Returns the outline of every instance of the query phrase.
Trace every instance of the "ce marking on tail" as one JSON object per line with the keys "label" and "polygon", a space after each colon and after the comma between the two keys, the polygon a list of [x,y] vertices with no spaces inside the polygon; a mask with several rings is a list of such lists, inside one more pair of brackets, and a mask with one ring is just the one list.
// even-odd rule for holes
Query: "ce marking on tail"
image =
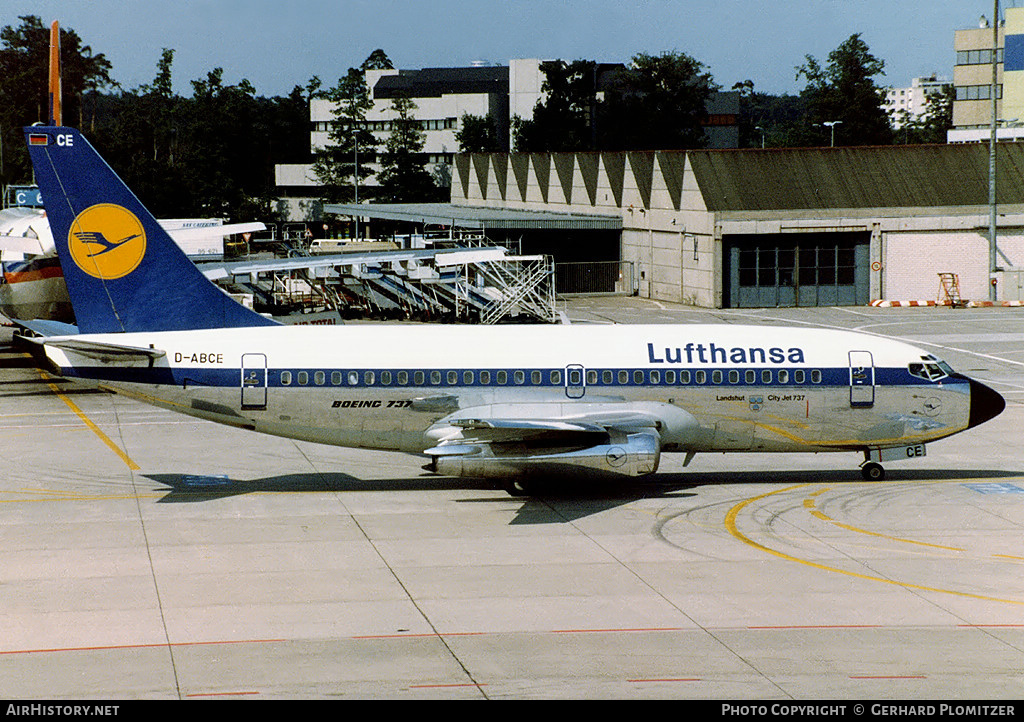
{"label": "ce marking on tail", "polygon": [[62,147],[73,147],[74,136],[70,134],[60,134],[56,136],[56,142],[57,146]]}

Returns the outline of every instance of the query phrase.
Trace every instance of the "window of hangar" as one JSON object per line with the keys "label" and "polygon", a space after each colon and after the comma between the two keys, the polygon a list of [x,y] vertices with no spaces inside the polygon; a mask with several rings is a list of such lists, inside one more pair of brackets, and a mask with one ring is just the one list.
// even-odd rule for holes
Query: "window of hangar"
{"label": "window of hangar", "polygon": [[727,234],[723,236],[724,262],[724,306],[728,308],[863,305],[870,302],[869,263],[870,231],[764,234]]}

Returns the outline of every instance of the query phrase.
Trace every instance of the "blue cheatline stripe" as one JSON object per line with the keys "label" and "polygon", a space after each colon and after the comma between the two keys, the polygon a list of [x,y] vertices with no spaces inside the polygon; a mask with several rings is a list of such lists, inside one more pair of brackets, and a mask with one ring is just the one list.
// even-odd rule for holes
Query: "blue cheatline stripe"
{"label": "blue cheatline stripe", "polygon": [[[297,367],[285,369],[271,368],[266,373],[268,386],[288,388],[364,388],[387,389],[418,388],[563,388],[567,385],[565,369],[472,369],[462,368],[440,369],[326,369]],[[585,384],[574,385],[593,389],[638,387],[659,388],[711,387],[725,390],[806,389],[849,386],[850,373],[847,367],[821,369],[735,368],[730,367],[669,370],[634,368],[587,368]],[[241,368],[131,368],[77,367],[66,371],[66,375],[99,380],[182,386],[239,387],[241,382]],[[904,368],[875,368],[875,386],[909,386],[930,387],[935,385],[912,375]],[[947,377],[939,380],[946,388],[960,384],[966,386],[967,380],[956,377]],[[789,374],[785,383],[779,380],[780,370]],[[753,372],[753,382],[748,382],[747,372]],[[796,380],[798,372],[803,372],[803,381]],[[770,381],[766,382],[765,372],[771,372]]]}

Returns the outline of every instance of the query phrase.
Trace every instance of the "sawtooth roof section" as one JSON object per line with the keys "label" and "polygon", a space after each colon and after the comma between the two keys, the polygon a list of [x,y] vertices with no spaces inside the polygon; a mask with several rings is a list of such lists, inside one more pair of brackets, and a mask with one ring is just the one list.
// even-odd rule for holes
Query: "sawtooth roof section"
{"label": "sawtooth roof section", "polygon": [[[988,205],[988,144],[956,144],[948,145],[750,150],[738,151],[688,151],[692,169],[709,211],[753,211],[864,208],[980,206]],[[999,143],[997,154],[997,202],[1001,204],[1024,204],[1024,143]]]}

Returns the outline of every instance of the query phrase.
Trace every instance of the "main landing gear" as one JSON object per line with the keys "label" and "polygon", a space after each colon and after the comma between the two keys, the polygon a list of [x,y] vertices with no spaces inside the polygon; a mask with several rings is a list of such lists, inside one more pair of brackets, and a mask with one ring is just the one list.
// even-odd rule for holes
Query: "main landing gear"
{"label": "main landing gear", "polygon": [[876,462],[867,460],[860,465],[862,476],[866,481],[882,481],[885,477],[885,470],[883,466]]}

